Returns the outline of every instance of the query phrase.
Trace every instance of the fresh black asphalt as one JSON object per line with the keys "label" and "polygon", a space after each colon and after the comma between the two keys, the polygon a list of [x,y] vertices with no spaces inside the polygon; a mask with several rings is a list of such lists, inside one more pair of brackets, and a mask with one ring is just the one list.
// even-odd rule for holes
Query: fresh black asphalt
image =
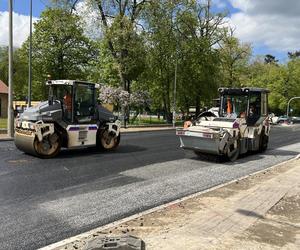
{"label": "fresh black asphalt", "polygon": [[122,135],[120,147],[114,152],[105,153],[92,149],[75,150],[71,151],[63,150],[56,159],[43,160],[23,153],[17,150],[12,142],[0,142],[0,249],[35,249],[141,211],[181,197],[225,182],[264,168],[281,161],[291,158],[299,153],[298,145],[290,148],[289,146],[300,142],[300,125],[290,127],[274,127],[272,131],[269,150],[262,154],[244,156],[235,163],[219,163],[198,160],[192,153],[187,153],[179,148],[179,141],[173,130],[152,132],[128,133]]}

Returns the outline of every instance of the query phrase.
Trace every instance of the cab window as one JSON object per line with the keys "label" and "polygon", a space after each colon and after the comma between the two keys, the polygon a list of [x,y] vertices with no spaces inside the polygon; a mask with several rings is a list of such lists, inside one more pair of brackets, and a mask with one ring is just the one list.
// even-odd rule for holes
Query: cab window
{"label": "cab window", "polygon": [[224,95],[222,101],[221,116],[229,118],[245,117],[247,113],[248,96],[246,95]]}
{"label": "cab window", "polygon": [[94,113],[95,98],[94,93],[94,85],[78,84],[76,88],[75,99],[75,113],[76,119],[78,123],[84,123],[89,122],[92,120]]}

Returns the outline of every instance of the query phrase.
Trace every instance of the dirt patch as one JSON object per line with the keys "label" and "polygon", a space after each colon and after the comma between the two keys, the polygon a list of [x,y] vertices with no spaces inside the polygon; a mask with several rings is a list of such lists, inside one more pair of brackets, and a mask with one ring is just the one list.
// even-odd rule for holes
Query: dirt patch
{"label": "dirt patch", "polygon": [[227,187],[225,187],[221,189],[214,190],[213,192],[210,192],[203,194],[203,197],[213,197],[220,198],[224,199],[229,197],[235,194],[236,192],[237,191],[232,188],[230,188],[226,186]]}
{"label": "dirt patch", "polygon": [[275,246],[282,247],[289,243],[294,243],[296,240],[295,236],[296,236],[295,228],[293,226],[283,225],[282,224],[276,225],[278,223],[274,223],[270,221],[265,221],[267,222],[259,222],[255,224],[255,225],[248,229],[244,237],[240,238],[242,240],[252,240],[257,242],[258,243],[264,243]]}
{"label": "dirt patch", "polygon": [[258,220],[256,223],[246,230],[242,236],[237,238],[240,240],[254,241],[254,242],[267,244],[272,246],[281,248],[288,245],[288,249],[299,249],[300,246],[297,246],[297,237],[300,233],[300,195],[289,197],[285,197],[281,200],[273,207],[269,211],[265,217],[265,218]]}
{"label": "dirt patch", "polygon": [[282,219],[295,223],[299,224],[300,222],[300,195],[294,195],[296,196],[287,197],[285,198],[281,201],[275,206],[271,209],[269,214],[272,216],[276,216]]}
{"label": "dirt patch", "polygon": [[192,202],[184,202],[172,205],[164,209],[127,222],[113,228],[101,232],[106,234],[115,235],[125,234],[129,233],[134,236],[138,236],[143,235],[148,233],[167,232],[170,228],[179,227],[179,228],[186,224],[188,218],[190,214],[200,210],[204,208],[204,206],[200,204],[195,200]]}

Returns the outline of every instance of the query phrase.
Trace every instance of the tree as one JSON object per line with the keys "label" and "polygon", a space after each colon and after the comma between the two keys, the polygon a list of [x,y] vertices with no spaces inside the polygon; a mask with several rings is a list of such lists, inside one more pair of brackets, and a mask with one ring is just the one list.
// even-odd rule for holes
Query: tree
{"label": "tree", "polygon": [[93,0],[92,3],[98,8],[102,23],[102,29],[107,47],[116,63],[121,86],[130,93],[130,83],[137,78],[143,70],[144,60],[143,51],[143,42],[140,35],[137,33],[138,20],[143,9],[147,1],[143,0],[139,1],[135,0],[131,1],[124,1],[114,0],[110,1],[106,0]]}
{"label": "tree", "polygon": [[[13,58],[13,75],[14,89],[13,87],[14,94],[14,98],[17,100],[24,100],[26,97],[27,93],[27,89],[28,69],[27,58],[24,58],[21,53],[19,49],[15,49],[14,51]],[[6,83],[7,85],[8,83],[8,48],[6,47],[1,47],[0,50],[0,79]]]}
{"label": "tree", "polygon": [[217,49],[215,47],[224,39],[224,13],[213,13],[211,6],[211,1],[186,1],[186,7],[181,9],[178,15],[177,29],[183,44],[183,52],[182,56],[183,60],[182,68],[186,74],[183,76],[182,89],[187,89],[186,94],[183,99],[186,100],[192,99],[196,108],[196,115],[200,114],[200,107],[210,101],[217,89],[219,81],[219,65],[220,61]]}
{"label": "tree", "polygon": [[144,76],[144,83],[149,89],[153,100],[154,108],[159,111],[163,109],[165,118],[168,122],[172,121],[171,109],[172,89],[174,77],[174,73],[176,56],[176,40],[173,21],[173,16],[176,6],[173,2],[165,1],[152,1],[147,7],[145,18],[148,27],[147,30],[147,36],[148,46],[147,69],[143,76]]}
{"label": "tree", "polygon": [[[300,90],[300,58],[296,57],[297,58],[292,58],[287,64],[288,80],[289,81],[284,84],[284,88],[285,90],[284,95],[286,99],[286,103],[291,98],[297,96],[299,96]],[[293,111],[292,115],[296,115],[299,116],[300,114],[300,101],[297,99],[291,103],[291,107]],[[285,107],[287,105],[281,105]]]}
{"label": "tree", "polygon": [[222,74],[223,78],[222,83],[224,86],[231,87],[239,87],[243,85],[244,78],[246,77],[246,73],[248,69],[248,63],[250,58],[251,52],[251,48],[249,44],[241,44],[238,39],[233,36],[233,30],[229,28],[228,32],[220,44],[220,55]]}
{"label": "tree", "polygon": [[121,88],[122,87],[115,88],[108,85],[102,85],[99,92],[99,99],[101,103],[105,103],[114,104],[117,108],[117,109],[122,106],[128,106],[130,102],[130,94],[126,91]]}
{"label": "tree", "polygon": [[55,8],[60,8],[70,12],[71,14],[75,9],[76,11],[76,5],[81,1],[79,0],[52,0],[50,1],[54,7]]}
{"label": "tree", "polygon": [[99,99],[101,103],[106,103],[113,104],[119,112],[120,107],[125,106],[131,105],[136,111],[136,115],[133,119],[133,121],[135,120],[138,115],[144,108],[149,107],[151,103],[151,99],[148,92],[139,90],[140,91],[136,91],[131,94],[120,87],[112,87],[108,85],[102,85],[99,92],[99,96],[98,99]]}
{"label": "tree", "polygon": [[269,99],[269,106],[272,112],[279,113],[285,113],[286,108],[288,91],[290,82],[289,78],[289,74],[286,65],[268,64],[265,63],[264,60],[256,60],[250,65],[249,70],[250,74],[249,75],[249,80],[248,85],[250,86],[266,88],[270,90]]}
{"label": "tree", "polygon": [[266,55],[265,56],[265,60],[264,58],[265,64],[277,64],[278,62],[278,61],[275,56],[268,54]]}
{"label": "tree", "polygon": [[[52,79],[85,79],[91,62],[97,55],[97,50],[96,50],[93,42],[83,35],[83,30],[80,26],[80,20],[78,16],[63,9],[54,8],[56,9],[47,8],[41,15],[41,19],[35,24],[35,30],[32,37],[32,43],[33,49],[32,56],[33,78],[33,92],[34,98],[39,99],[44,98],[46,94],[43,87],[44,82],[47,78],[47,75],[50,75]],[[26,58],[27,54],[29,41],[27,40],[22,46],[20,50],[21,55]]]}
{"label": "tree", "polygon": [[294,52],[288,52],[288,55],[289,59],[295,59],[300,57],[300,51],[296,51]]}
{"label": "tree", "polygon": [[8,81],[8,48],[3,46],[4,47],[0,47],[0,79],[6,83],[7,85]]}

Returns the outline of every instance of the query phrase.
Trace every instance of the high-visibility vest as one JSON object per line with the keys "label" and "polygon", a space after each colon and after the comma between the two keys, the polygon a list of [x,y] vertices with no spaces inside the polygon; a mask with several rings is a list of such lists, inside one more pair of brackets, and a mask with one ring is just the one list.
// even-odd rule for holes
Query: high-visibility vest
{"label": "high-visibility vest", "polygon": [[230,101],[230,98],[228,98],[227,101],[227,114],[231,114],[232,112],[232,105]]}
{"label": "high-visibility vest", "polygon": [[68,94],[64,96],[64,103],[66,107],[67,111],[71,112],[72,110],[72,96],[69,94]]}

